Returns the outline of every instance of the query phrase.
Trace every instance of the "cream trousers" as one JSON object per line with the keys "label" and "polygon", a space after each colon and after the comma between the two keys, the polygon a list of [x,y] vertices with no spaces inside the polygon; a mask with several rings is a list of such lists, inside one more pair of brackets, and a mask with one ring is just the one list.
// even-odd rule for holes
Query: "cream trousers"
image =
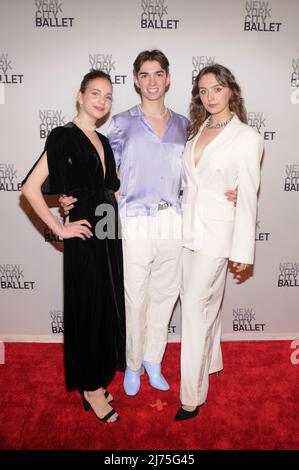
{"label": "cream trousers", "polygon": [[183,278],[181,294],[182,310],[181,362],[181,401],[183,405],[196,406],[206,402],[208,390],[209,374],[223,369],[220,342],[221,333],[220,308],[224,290],[227,268],[227,258],[216,258],[183,248]]}
{"label": "cream trousers", "polygon": [[180,292],[182,270],[181,261],[182,248],[181,243],[181,216],[177,214],[174,207],[158,211],[157,216],[143,216],[129,217],[122,219],[124,266],[124,279],[125,291],[127,342],[126,348],[127,366],[133,370],[138,370],[144,360],[154,363],[161,363],[166,346],[168,333],[168,326],[174,306]]}

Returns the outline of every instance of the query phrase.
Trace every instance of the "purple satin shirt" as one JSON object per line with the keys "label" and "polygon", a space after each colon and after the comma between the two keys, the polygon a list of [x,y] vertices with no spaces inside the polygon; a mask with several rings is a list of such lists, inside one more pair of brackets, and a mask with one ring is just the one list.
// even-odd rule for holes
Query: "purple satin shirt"
{"label": "purple satin shirt", "polygon": [[180,213],[180,200],[179,195],[181,187],[182,171],[182,156],[187,137],[188,120],[183,116],[169,110],[170,115],[162,140],[156,133],[142,112],[139,106],[135,106],[127,111],[113,116],[108,131],[107,135],[112,148],[121,183],[121,192],[119,200],[120,216],[156,215],[159,201],[163,200],[169,202]]}

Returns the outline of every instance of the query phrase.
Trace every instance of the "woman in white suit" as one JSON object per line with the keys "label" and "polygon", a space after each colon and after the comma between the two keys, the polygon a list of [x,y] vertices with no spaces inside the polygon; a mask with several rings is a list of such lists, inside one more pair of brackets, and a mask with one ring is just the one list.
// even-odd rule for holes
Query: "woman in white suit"
{"label": "woman in white suit", "polygon": [[[222,369],[222,361],[220,345],[220,307],[224,291],[228,260],[232,260],[238,276],[253,262],[254,254],[257,196],[260,179],[260,162],[263,151],[263,141],[259,134],[246,124],[246,111],[244,106],[240,88],[231,72],[221,65],[215,64],[201,70],[194,83],[190,115],[189,139],[186,146],[183,161],[186,183],[183,196],[183,281],[181,297],[182,305],[181,372],[181,406],[175,417],[176,421],[192,418],[198,414],[200,405],[206,402],[207,397],[209,373]],[[236,205],[231,204],[223,195],[227,187],[238,188],[238,199]]]}

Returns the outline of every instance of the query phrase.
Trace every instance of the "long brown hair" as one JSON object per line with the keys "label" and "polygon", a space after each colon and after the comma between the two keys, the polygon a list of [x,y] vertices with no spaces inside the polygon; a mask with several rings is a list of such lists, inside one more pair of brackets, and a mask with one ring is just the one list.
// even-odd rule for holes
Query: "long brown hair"
{"label": "long brown hair", "polygon": [[243,123],[247,123],[247,115],[244,100],[241,95],[241,89],[231,71],[225,67],[219,64],[213,64],[203,68],[198,74],[195,79],[192,91],[192,98],[190,106],[190,124],[188,128],[188,139],[193,138],[197,133],[200,127],[203,123],[210,115],[210,114],[205,108],[200,97],[198,84],[201,77],[207,74],[213,74],[215,77],[218,83],[225,87],[229,87],[232,92],[229,102],[230,111],[236,114]]}

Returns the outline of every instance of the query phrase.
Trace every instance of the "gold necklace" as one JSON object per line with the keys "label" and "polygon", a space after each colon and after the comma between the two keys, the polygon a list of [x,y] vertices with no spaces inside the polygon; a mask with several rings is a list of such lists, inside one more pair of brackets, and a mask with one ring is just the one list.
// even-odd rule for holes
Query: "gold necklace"
{"label": "gold necklace", "polygon": [[165,117],[168,112],[168,108],[166,106],[164,112],[159,116],[154,116],[150,114],[143,111],[140,105],[139,107],[140,109],[143,114],[149,117],[157,119],[161,119]]}

